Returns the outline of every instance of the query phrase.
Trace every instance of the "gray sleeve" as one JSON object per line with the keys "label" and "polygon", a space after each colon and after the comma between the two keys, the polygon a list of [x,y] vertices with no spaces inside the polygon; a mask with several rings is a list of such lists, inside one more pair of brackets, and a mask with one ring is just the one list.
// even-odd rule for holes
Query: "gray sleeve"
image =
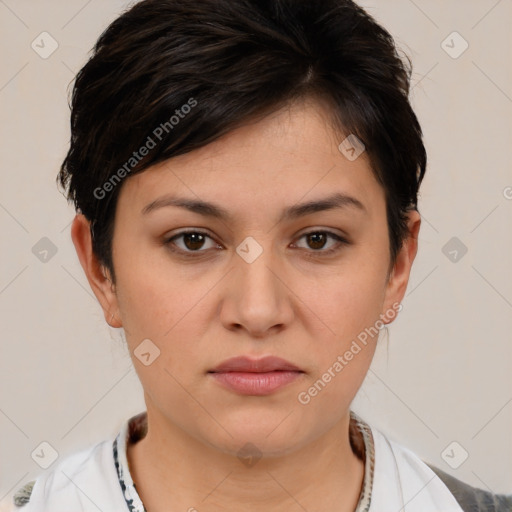
{"label": "gray sleeve", "polygon": [[465,512],[512,512],[512,494],[496,494],[473,487],[457,479],[434,466],[426,464],[432,469],[448,488],[464,511]]}

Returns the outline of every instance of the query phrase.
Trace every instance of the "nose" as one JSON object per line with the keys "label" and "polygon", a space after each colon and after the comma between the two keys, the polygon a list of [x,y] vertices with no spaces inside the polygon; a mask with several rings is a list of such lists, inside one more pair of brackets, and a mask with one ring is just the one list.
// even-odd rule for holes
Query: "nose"
{"label": "nose", "polygon": [[224,286],[220,315],[220,319],[225,328],[231,330],[245,330],[252,338],[263,338],[281,331],[290,325],[294,315],[292,299],[293,295],[290,289],[286,284],[285,272],[277,257],[273,255],[271,249],[265,249],[255,260],[250,263],[236,253],[234,257],[234,267],[227,277]]}

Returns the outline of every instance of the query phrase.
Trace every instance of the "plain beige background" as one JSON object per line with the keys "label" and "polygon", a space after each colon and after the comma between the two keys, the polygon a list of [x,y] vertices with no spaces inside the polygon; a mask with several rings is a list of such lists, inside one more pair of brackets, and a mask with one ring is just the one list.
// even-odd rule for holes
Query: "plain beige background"
{"label": "plain beige background", "polygon": [[[400,317],[390,326],[388,342],[383,337],[370,372],[354,403],[354,410],[369,422],[431,463],[473,485],[496,492],[512,492],[512,261],[512,3],[508,0],[378,0],[359,2],[391,32],[400,48],[412,58],[414,66],[412,102],[424,130],[429,162],[420,202],[423,223],[420,234],[419,252]],[[123,344],[122,332],[109,328],[83,274],[71,242],[69,228],[74,212],[56,187],[55,176],[66,151],[69,137],[68,85],[82,65],[101,31],[129,4],[118,0],[0,0],[1,65],[0,70],[1,146],[0,226],[2,237],[0,280],[1,339],[0,378],[0,510],[7,510],[13,491],[43,471],[30,456],[45,441],[62,457],[114,435],[125,419],[144,409],[141,388]],[[45,37],[47,51],[52,41],[40,33],[47,31],[59,47],[45,60],[30,46]],[[38,242],[46,236],[56,248],[42,262],[37,256]]]}

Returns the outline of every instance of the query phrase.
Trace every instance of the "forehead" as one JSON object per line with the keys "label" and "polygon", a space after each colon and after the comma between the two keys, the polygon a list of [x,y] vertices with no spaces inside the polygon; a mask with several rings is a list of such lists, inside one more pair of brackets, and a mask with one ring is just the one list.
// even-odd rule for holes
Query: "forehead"
{"label": "forehead", "polygon": [[350,159],[339,149],[339,145],[347,137],[333,128],[326,106],[313,100],[293,104],[261,119],[250,121],[213,142],[192,152],[169,159],[127,179],[119,196],[119,208],[128,207],[139,215],[148,204],[167,194],[177,194],[191,199],[206,200],[232,207],[238,212],[250,210],[254,213],[270,208],[311,200],[338,192],[359,199],[369,211],[383,207],[384,195],[372,172],[369,160],[365,152],[354,160]]}

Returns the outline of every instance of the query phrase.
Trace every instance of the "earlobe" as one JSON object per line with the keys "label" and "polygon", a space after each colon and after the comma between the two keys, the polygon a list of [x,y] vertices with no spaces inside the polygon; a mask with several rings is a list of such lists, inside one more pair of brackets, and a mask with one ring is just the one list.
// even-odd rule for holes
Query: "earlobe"
{"label": "earlobe", "polygon": [[104,312],[105,319],[111,327],[122,327],[122,324],[117,314],[118,310],[117,298],[113,284],[107,270],[98,260],[92,249],[92,240],[90,228],[90,223],[83,214],[77,214],[72,224],[71,231],[71,236],[80,262],[89,283]]}
{"label": "earlobe", "polygon": [[[387,317],[386,312],[393,309],[393,304],[397,304],[401,303],[406,291],[413,262],[416,256],[418,247],[418,237],[421,220],[420,213],[416,210],[411,210],[408,215],[408,236],[404,241],[401,248],[398,253],[386,287],[383,316]],[[384,322],[388,324],[394,320],[394,315],[389,320]]]}

